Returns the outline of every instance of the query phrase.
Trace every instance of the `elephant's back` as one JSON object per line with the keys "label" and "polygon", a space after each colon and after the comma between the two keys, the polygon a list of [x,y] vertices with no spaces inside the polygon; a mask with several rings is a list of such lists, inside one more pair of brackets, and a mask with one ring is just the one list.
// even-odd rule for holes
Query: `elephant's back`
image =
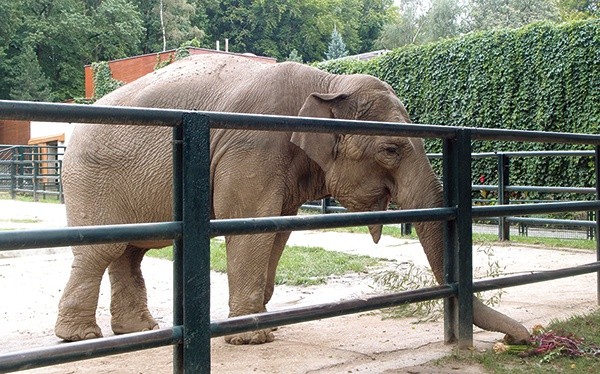
{"label": "elephant's back", "polygon": [[228,110],[225,106],[226,100],[234,91],[238,92],[255,77],[260,77],[264,71],[272,69],[275,65],[269,64],[238,56],[208,54],[206,55],[195,55],[175,62],[163,68],[148,74],[114,91],[98,101],[98,105],[111,105],[194,110],[217,111]]}

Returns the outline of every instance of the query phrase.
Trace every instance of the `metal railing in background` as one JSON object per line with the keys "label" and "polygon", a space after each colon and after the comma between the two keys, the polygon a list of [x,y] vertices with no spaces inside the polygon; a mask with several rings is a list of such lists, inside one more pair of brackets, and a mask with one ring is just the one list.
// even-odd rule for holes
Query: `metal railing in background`
{"label": "metal railing in background", "polygon": [[[596,192],[595,187],[561,186],[519,186],[510,184],[510,159],[520,157],[587,157],[593,162],[595,152],[591,151],[537,151],[472,153],[471,159],[497,158],[497,165],[498,185],[484,184],[475,184],[471,186],[472,191],[488,192],[489,196],[482,198],[473,197],[473,202],[478,205],[503,205],[529,203],[543,203],[561,201],[554,199],[535,199],[511,198],[511,193],[562,194],[578,194],[593,199]],[[596,215],[594,211],[584,212],[588,219],[566,219],[531,217],[487,217],[483,223],[494,222],[497,226],[499,240],[510,240],[511,223],[518,224],[518,234],[527,236],[530,227],[538,228],[536,231],[537,235],[552,237],[575,237],[595,240]],[[320,212],[321,214],[347,212],[347,210],[332,198],[326,198],[319,201],[308,202],[302,206],[303,209]],[[411,235],[411,223],[401,224],[401,232],[405,235]],[[444,156],[439,153],[428,154],[429,159],[440,159]],[[476,227],[482,231],[488,231],[488,227]]]}
{"label": "metal railing in background", "polygon": [[0,191],[8,192],[13,199],[19,194],[31,195],[34,201],[50,196],[58,200],[63,201],[61,174],[62,168],[62,157],[65,150],[65,146],[17,145],[13,146],[7,145],[0,145]]}
{"label": "metal railing in background", "polygon": [[[473,324],[472,295],[477,292],[600,271],[600,261],[574,267],[524,275],[498,278],[474,283],[472,279],[472,220],[477,218],[573,211],[600,211],[600,136],[592,135],[463,128],[409,124],[383,123],[186,111],[0,101],[0,119],[22,119],[52,121],[173,127],[174,218],[172,222],[0,232],[0,250],[9,250],[95,243],[103,243],[158,239],[174,239],[173,281],[174,285],[174,326],[170,328],[10,353],[0,354],[0,371],[19,370],[167,345],[174,345],[173,372],[202,373],[210,371],[210,338],[214,337],[382,308],[412,302],[445,298],[445,341],[457,343],[462,349],[473,345]],[[269,217],[210,221],[209,141],[211,128],[248,129],[267,131],[297,131],[442,138],[444,152],[443,165],[444,207],[416,210],[352,213],[294,217]],[[210,237],[215,236],[287,231],[350,226],[431,221],[446,221],[444,246],[445,280],[440,286],[388,295],[238,317],[220,321],[210,321],[210,288],[209,265]],[[588,144],[595,148],[596,198],[592,201],[473,207],[471,201],[471,144],[472,140],[494,140]],[[596,230],[600,232],[600,219],[596,220]],[[600,260],[600,244],[597,240],[597,251]]]}
{"label": "metal railing in background", "polygon": [[[31,195],[34,201],[50,196],[63,202],[61,171],[65,146],[44,146],[0,145],[0,192],[7,191],[13,199],[19,194]],[[472,159],[497,158],[498,185],[482,184],[472,184],[472,191],[485,191],[495,195],[496,199],[484,198],[474,198],[473,201],[485,205],[503,205],[527,202],[549,202],[557,200],[536,200],[510,199],[511,193],[529,193],[562,194],[567,193],[593,195],[596,190],[592,187],[515,186],[509,184],[510,176],[510,159],[518,157],[594,157],[594,151],[526,151],[522,152],[502,152],[472,153]],[[530,228],[542,228],[535,231],[539,235],[554,237],[573,237],[594,239],[595,216],[594,212],[587,212],[587,219],[564,219],[533,217],[491,217],[485,220],[498,226],[498,239],[503,240],[510,240],[511,223],[518,224],[518,234],[528,236]],[[301,207],[308,210],[318,211],[323,214],[347,212],[345,208],[331,198],[326,198],[319,201],[308,202]],[[412,224],[400,224],[402,234],[410,235],[412,231]],[[442,154],[427,154],[432,159],[442,159]],[[481,231],[488,231],[489,227],[481,227]]]}

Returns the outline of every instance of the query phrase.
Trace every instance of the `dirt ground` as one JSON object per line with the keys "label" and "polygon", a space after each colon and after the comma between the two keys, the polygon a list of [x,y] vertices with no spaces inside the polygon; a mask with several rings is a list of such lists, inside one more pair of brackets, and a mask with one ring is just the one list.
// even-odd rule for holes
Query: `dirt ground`
{"label": "dirt ground", "polygon": [[[333,318],[280,327],[275,333],[275,342],[258,346],[229,346],[220,337],[211,341],[212,371],[218,373],[481,373],[480,367],[439,367],[431,362],[448,354],[453,348],[443,343],[443,321],[414,324],[414,319],[383,319],[379,312]],[[48,250],[0,252],[0,354],[48,345],[63,344],[53,334],[58,302],[70,271],[71,254],[67,247]],[[596,308],[596,275],[585,275],[571,278],[506,289],[498,309],[520,321],[529,328],[536,324],[546,324],[551,320],[589,312]],[[384,237],[378,245],[373,244],[369,235],[337,233],[297,232],[291,236],[290,244],[312,245],[350,253],[367,254],[397,262],[411,262],[425,266],[426,261],[418,242]],[[305,287],[278,286],[269,306],[271,310],[322,303],[376,294],[371,272],[331,278],[326,285]],[[172,373],[172,347],[159,348],[25,371],[29,373]],[[595,261],[595,253],[574,250],[556,250],[508,245],[493,247],[494,255],[507,274],[517,274],[577,265]],[[15,202],[0,199],[0,229],[38,228],[64,226],[64,208],[59,205]],[[172,325],[172,263],[147,257],[142,264],[147,286],[150,310],[163,328]],[[211,318],[219,319],[227,317],[227,286],[225,274],[211,273]],[[107,279],[103,280],[97,316],[98,322],[106,337],[110,336],[109,291]],[[502,334],[483,331],[475,328],[475,349],[490,349],[494,343],[502,338]],[[476,248],[475,267],[484,268],[489,259],[480,248]]]}

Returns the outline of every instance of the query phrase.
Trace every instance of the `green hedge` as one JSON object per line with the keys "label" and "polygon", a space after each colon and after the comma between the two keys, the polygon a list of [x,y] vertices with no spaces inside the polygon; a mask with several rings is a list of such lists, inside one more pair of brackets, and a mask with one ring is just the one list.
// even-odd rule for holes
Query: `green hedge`
{"label": "green hedge", "polygon": [[[476,127],[552,131],[600,134],[600,19],[561,24],[538,23],[519,29],[472,34],[459,38],[422,46],[411,46],[393,51],[382,57],[365,62],[345,60],[318,64],[319,68],[336,73],[366,73],[376,76],[392,85],[407,107],[414,123]],[[593,158],[540,158],[514,159],[511,169],[511,184],[569,186],[594,186]],[[593,149],[588,147],[531,143],[477,142],[473,145],[474,152],[528,150]],[[474,162],[473,182],[484,174],[489,182],[497,182],[495,159]],[[428,141],[428,151],[440,152],[441,141]]]}

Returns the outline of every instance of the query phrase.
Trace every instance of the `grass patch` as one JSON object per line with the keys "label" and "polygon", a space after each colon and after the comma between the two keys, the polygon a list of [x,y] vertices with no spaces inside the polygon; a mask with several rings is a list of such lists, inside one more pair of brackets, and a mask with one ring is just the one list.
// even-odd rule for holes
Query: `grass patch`
{"label": "grass patch", "polygon": [[43,221],[39,219],[17,219],[11,218],[9,219],[0,219],[0,222],[19,223],[39,223]]}
{"label": "grass patch", "polygon": [[563,336],[568,335],[583,338],[583,342],[579,346],[582,353],[579,357],[569,357],[554,350],[543,354],[526,357],[521,357],[511,353],[496,353],[490,349],[484,352],[468,351],[456,351],[450,356],[437,360],[435,364],[444,367],[451,367],[458,364],[467,365],[475,365],[483,367],[489,373],[497,374],[520,373],[528,374],[549,373],[597,373],[600,368],[600,309],[588,315],[577,316],[564,320],[554,320],[544,329]]}
{"label": "grass patch", "polygon": [[[339,252],[329,251],[317,247],[287,246],[280,260],[275,281],[277,285],[303,286],[321,284],[325,283],[330,276],[342,275],[348,273],[366,273],[370,267],[378,266],[382,260],[367,256],[352,255]],[[219,272],[226,272],[226,254],[224,241],[217,239],[211,239],[211,270]],[[148,255],[157,258],[173,260],[172,246],[161,249],[148,251]]]}
{"label": "grass patch", "polygon": [[[49,195],[45,197],[38,196],[38,201],[36,202],[48,203],[61,204],[58,196]],[[25,202],[35,202],[32,195],[26,194],[28,195],[17,194],[15,200]],[[10,193],[0,193],[0,200],[11,200],[12,198]],[[43,194],[38,194],[41,195]]]}

